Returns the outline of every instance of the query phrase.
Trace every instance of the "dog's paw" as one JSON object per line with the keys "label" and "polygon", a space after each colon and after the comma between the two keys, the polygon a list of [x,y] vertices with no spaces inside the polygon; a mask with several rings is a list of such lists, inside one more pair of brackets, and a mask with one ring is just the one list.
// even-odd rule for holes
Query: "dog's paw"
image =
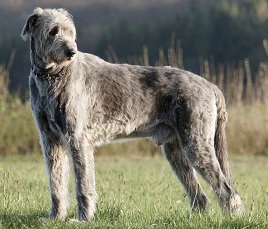
{"label": "dog's paw", "polygon": [[86,221],[80,221],[77,219],[72,218],[67,221],[70,223],[86,223]]}
{"label": "dog's paw", "polygon": [[51,220],[50,218],[46,217],[40,217],[39,219],[40,221],[44,221]]}

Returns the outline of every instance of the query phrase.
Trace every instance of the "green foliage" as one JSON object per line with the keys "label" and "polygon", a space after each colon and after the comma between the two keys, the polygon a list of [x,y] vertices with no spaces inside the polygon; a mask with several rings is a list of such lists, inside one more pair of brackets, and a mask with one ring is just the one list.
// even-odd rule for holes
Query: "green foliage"
{"label": "green foliage", "polygon": [[261,15],[260,6],[264,4],[263,1],[247,1],[235,2],[231,4],[226,1],[222,5],[209,7],[207,9],[195,7],[184,12],[178,11],[177,15],[172,15],[152,21],[135,22],[121,21],[108,30],[102,36],[96,49],[96,53],[105,58],[104,50],[107,50],[107,44],[112,46],[120,60],[127,61],[126,57],[133,55],[142,55],[142,46],[146,44],[149,51],[150,64],[153,66],[158,58],[158,48],[161,47],[166,51],[170,45],[170,36],[172,32],[176,34],[177,38],[181,41],[181,46],[184,51],[184,63],[185,69],[199,73],[199,57],[207,59],[213,57],[215,64],[221,63],[225,64],[233,62],[237,62],[249,58],[253,72],[255,72],[260,61],[266,60],[266,56],[262,46],[262,40],[268,37],[268,20]]}
{"label": "green foliage", "polygon": [[[230,0],[175,1],[154,0],[149,2],[138,0],[125,4],[121,1],[103,0],[90,2],[82,1],[85,6],[72,8],[72,4],[67,4],[71,13],[73,14],[78,31],[78,46],[81,51],[88,52],[107,58],[107,48],[112,46],[121,62],[130,62],[129,57],[142,55],[144,45],[148,45],[150,65],[155,65],[159,55],[159,47],[166,51],[170,45],[171,33],[175,33],[179,40],[184,53],[183,57],[185,69],[198,73],[200,72],[200,58],[209,59],[213,56],[215,65],[242,61],[246,58],[250,60],[252,73],[256,73],[259,63],[267,58],[262,47],[262,40],[268,38],[268,5],[267,0]],[[27,15],[32,11],[32,3],[25,0],[19,9],[15,3],[13,11],[9,9],[8,5],[12,4],[8,0],[4,0],[3,6],[4,10],[0,7],[3,23],[0,27],[4,31],[0,36],[0,64],[6,64],[9,60],[10,51],[16,49],[16,55],[11,73],[11,79],[10,87],[14,92],[19,87],[23,93],[28,88],[29,58],[29,45],[22,41],[19,35],[23,25],[23,21],[16,21],[19,15]],[[10,15],[10,26],[4,21]],[[43,1],[42,6],[48,6]],[[52,2],[57,5],[58,0]]]}
{"label": "green foliage", "polygon": [[245,214],[237,218],[222,214],[216,200],[205,182],[200,179],[202,186],[213,202],[207,212],[203,214],[196,214],[191,218],[189,211],[188,200],[185,196],[183,188],[172,173],[167,163],[163,157],[100,157],[96,158],[96,181],[99,197],[96,218],[88,223],[70,223],[69,219],[77,216],[73,178],[69,189],[71,203],[67,220],[62,222],[60,221],[42,220],[41,217],[47,217],[50,206],[49,189],[42,158],[30,156],[23,157],[19,156],[13,157],[1,157],[0,164],[0,174],[2,181],[0,185],[0,228],[122,228],[212,228],[231,228],[268,228],[267,210],[268,206],[266,179],[268,175],[268,164],[265,158],[254,158],[236,157],[231,160],[232,171],[236,187],[245,205]]}

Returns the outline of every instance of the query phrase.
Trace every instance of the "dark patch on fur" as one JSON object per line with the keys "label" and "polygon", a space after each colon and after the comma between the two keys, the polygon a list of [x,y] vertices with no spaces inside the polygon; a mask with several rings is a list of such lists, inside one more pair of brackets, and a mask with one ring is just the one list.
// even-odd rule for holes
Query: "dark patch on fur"
{"label": "dark patch on fur", "polygon": [[156,103],[157,119],[165,118],[166,120],[170,120],[171,116],[170,119],[168,116],[172,115],[172,110],[175,103],[175,99],[173,94],[170,92],[166,94],[166,91],[164,87],[163,90],[157,93],[156,98]]}
{"label": "dark patch on fur", "polygon": [[50,218],[51,217],[53,218],[57,216],[59,209],[59,200],[56,195],[52,194],[51,196],[52,202],[52,206],[50,214]]}
{"label": "dark patch on fur", "polygon": [[39,93],[35,80],[32,78],[30,78],[30,84],[31,96],[31,100],[34,100],[35,103],[36,101],[39,96],[38,97]]}
{"label": "dark patch on fur", "polygon": [[67,133],[66,112],[67,94],[66,95],[65,85],[61,85],[63,86],[61,93],[58,95],[57,100],[57,104],[55,108],[54,118],[55,122],[55,124],[60,130],[63,134],[65,134]]}
{"label": "dark patch on fur", "polygon": [[40,122],[39,122],[41,126],[41,131],[45,131],[47,133],[51,132],[51,131],[47,117],[45,113],[46,112],[38,112],[37,115],[38,120],[40,120]]}
{"label": "dark patch on fur", "polygon": [[[99,78],[103,79],[100,82],[100,89],[102,93],[102,108],[105,112],[104,120],[102,121],[106,122],[112,118],[110,117],[115,118],[124,111],[126,106],[127,101],[127,98],[123,91],[122,87],[126,86],[124,85],[120,85],[116,79],[113,82],[105,76],[104,75]],[[115,78],[112,76],[111,74],[111,78]]]}
{"label": "dark patch on fur", "polygon": [[143,85],[144,88],[142,89],[146,90],[146,88],[156,88],[159,83],[159,75],[156,69],[145,69],[141,74],[141,76],[139,80],[141,85]]}
{"label": "dark patch on fur", "polygon": [[[227,182],[224,182],[224,187],[225,189],[228,193],[230,196],[232,193],[232,189],[231,191],[229,184],[228,186]],[[219,179],[218,178],[218,180],[219,180]]]}
{"label": "dark patch on fur", "polygon": [[53,130],[55,129],[54,125],[50,125],[53,123],[49,122],[49,121],[45,112],[38,112],[37,117],[39,121],[40,129],[40,131],[45,132],[49,137],[49,141],[56,143],[58,143],[60,140],[60,136]]}
{"label": "dark patch on fur", "polygon": [[173,74],[175,73],[172,72],[166,72],[164,73],[164,77],[166,77],[168,79],[172,79]]}
{"label": "dark patch on fur", "polygon": [[192,132],[190,130],[192,122],[191,119],[191,110],[188,106],[187,101],[187,99],[183,97],[179,97],[179,98],[176,104],[176,122],[178,127],[177,129],[179,133],[181,140],[182,145],[183,147],[187,145],[189,137],[188,135]]}
{"label": "dark patch on fur", "polygon": [[55,110],[55,115],[54,120],[55,118],[55,123],[60,129],[63,134],[66,134],[67,133],[66,122],[66,113],[65,106],[62,106],[61,108],[60,104],[58,104]]}
{"label": "dark patch on fur", "polygon": [[[88,209],[89,207],[89,201],[88,197],[82,194],[78,195],[78,200],[81,204],[80,205],[81,209],[80,212],[84,212],[84,209]],[[83,218],[84,218],[87,216],[85,215]]]}
{"label": "dark patch on fur", "polygon": [[168,94],[166,95],[159,95],[157,99],[157,107],[158,113],[161,115],[159,116],[166,114],[170,111],[173,104],[174,99],[172,95]]}

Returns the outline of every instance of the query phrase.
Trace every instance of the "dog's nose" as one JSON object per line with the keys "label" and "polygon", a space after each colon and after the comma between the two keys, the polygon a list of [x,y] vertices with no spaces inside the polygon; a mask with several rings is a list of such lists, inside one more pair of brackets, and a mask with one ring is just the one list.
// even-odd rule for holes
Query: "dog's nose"
{"label": "dog's nose", "polygon": [[65,52],[66,57],[73,57],[76,53],[77,52],[73,49],[67,49]]}

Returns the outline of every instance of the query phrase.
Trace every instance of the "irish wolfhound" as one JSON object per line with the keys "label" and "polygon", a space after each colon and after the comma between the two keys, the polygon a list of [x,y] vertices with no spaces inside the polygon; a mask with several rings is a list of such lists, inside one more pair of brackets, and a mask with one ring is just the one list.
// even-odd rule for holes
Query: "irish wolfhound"
{"label": "irish wolfhound", "polygon": [[74,169],[78,207],[78,219],[82,221],[90,220],[95,213],[97,195],[95,189],[94,160],[94,147],[124,138],[150,138],[153,142],[162,147],[164,155],[169,162],[172,169],[184,187],[189,198],[191,213],[197,210],[204,211],[210,204],[194,173],[196,169],[212,188],[224,212],[239,214],[243,212],[243,206],[240,198],[232,184],[228,161],[225,130],[227,119],[224,97],[217,87],[204,79],[187,71],[170,67],[154,67],[134,66],[126,64],[111,64],[93,55],[78,52],[76,42],[76,31],[71,15],[63,9],[46,9],[36,8],[27,20],[22,32],[22,39],[30,38],[30,57],[31,69],[29,78],[31,107],[40,135],[40,140],[49,178],[52,206],[49,214],[50,218],[64,218],[66,214],[68,195],[68,159],[67,154],[71,155]]}

